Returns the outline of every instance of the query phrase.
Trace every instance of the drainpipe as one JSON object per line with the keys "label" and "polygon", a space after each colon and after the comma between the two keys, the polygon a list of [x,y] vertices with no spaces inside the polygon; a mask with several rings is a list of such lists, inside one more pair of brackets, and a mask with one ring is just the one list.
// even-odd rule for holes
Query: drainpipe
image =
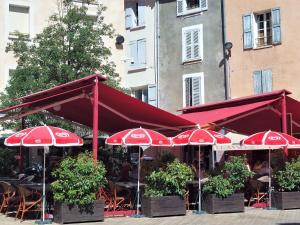
{"label": "drainpipe", "polygon": [[229,71],[228,73],[229,66],[228,62],[227,51],[225,48],[225,43],[227,42],[226,27],[226,14],[225,1],[227,0],[221,0],[221,8],[222,26],[222,32],[223,50],[224,68],[224,77],[225,95],[225,99],[229,99],[231,98],[230,94],[229,79]]}
{"label": "drainpipe", "polygon": [[156,94],[157,106],[158,108],[160,104],[159,103],[159,32],[159,21],[160,23],[159,16],[159,4],[160,6],[159,0],[155,0],[155,32],[154,36],[155,46],[155,74],[156,90]]}

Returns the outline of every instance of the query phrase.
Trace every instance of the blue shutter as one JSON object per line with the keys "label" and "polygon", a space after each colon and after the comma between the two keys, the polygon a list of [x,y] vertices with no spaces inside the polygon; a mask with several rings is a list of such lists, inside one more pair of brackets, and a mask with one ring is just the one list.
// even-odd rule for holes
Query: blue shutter
{"label": "blue shutter", "polygon": [[183,0],[177,0],[177,17],[178,15],[182,15],[182,14],[184,10],[184,4]]}
{"label": "blue shutter", "polygon": [[137,58],[137,41],[134,41],[130,42],[130,59],[131,57],[130,63],[130,67],[136,67],[138,63]]}
{"label": "blue shutter", "polygon": [[263,70],[262,73],[262,90],[263,94],[265,92],[271,92],[272,90],[272,70]]}
{"label": "blue shutter", "polygon": [[255,94],[259,94],[262,93],[262,72],[260,71],[254,71],[253,79],[254,85],[254,92]]}
{"label": "blue shutter", "polygon": [[281,29],[280,8],[274,8],[273,10],[272,8],[272,13],[271,17],[272,21],[272,43],[275,44],[280,44],[281,42]]}
{"label": "blue shutter", "polygon": [[156,90],[156,84],[152,84],[154,85],[148,85],[148,103],[153,106],[157,107],[157,103]]}
{"label": "blue shutter", "polygon": [[244,49],[249,49],[253,47],[252,28],[252,18],[251,14],[248,14],[243,16],[243,21],[244,43]]}
{"label": "blue shutter", "polygon": [[146,8],[145,4],[145,0],[139,0],[138,3],[138,26],[144,26],[145,24],[145,8]]}
{"label": "blue shutter", "polygon": [[137,51],[138,63],[140,67],[145,67],[146,63],[146,40],[144,39],[140,39],[142,40],[138,40],[137,45]]}

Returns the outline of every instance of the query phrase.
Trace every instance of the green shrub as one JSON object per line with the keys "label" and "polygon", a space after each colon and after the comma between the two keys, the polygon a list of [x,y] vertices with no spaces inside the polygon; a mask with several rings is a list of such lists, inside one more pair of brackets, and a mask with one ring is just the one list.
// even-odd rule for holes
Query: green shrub
{"label": "green shrub", "polygon": [[216,194],[217,196],[218,197],[225,198],[231,195],[239,190],[244,187],[246,180],[254,175],[254,173],[248,170],[244,162],[246,158],[239,156],[232,156],[229,161],[225,162],[224,167],[222,171],[222,175],[213,176],[209,177],[208,181],[204,184],[203,192],[207,194]]}
{"label": "green shrub", "polygon": [[300,158],[299,156],[297,160],[293,160],[290,162],[286,162],[285,165],[284,169],[279,171],[275,174],[275,179],[277,183],[278,187],[278,191],[299,191],[300,189]]}
{"label": "green shrub", "polygon": [[100,187],[104,186],[107,182],[105,177],[106,173],[106,170],[102,162],[94,163],[91,153],[80,153],[76,158],[69,157],[65,158],[60,164],[59,166],[52,174],[57,180],[50,185],[53,191],[55,201],[62,202],[72,205],[75,204],[82,206],[88,205],[93,203],[96,199],[96,193]]}
{"label": "green shrub", "polygon": [[188,182],[191,182],[193,178],[192,170],[189,166],[184,163],[179,162],[176,158],[174,161],[168,164],[166,168],[161,168],[157,171],[153,171],[150,175],[146,177],[147,185],[145,191],[145,196],[150,197],[154,197],[167,196],[176,195],[183,196]]}
{"label": "green shrub", "polygon": [[203,188],[203,192],[209,194],[216,194],[216,196],[221,198],[225,198],[233,194],[234,192],[233,186],[228,179],[224,178],[222,175],[219,175],[215,176],[209,177],[208,181],[205,184]]}

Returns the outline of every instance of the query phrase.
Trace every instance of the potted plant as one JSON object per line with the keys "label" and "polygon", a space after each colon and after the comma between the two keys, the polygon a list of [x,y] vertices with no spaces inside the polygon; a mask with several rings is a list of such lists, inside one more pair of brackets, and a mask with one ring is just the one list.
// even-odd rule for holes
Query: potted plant
{"label": "potted plant", "polygon": [[104,221],[104,202],[101,200],[96,200],[96,192],[103,186],[107,183],[105,176],[106,170],[102,162],[94,162],[91,153],[80,153],[77,157],[68,157],[63,160],[58,167],[52,174],[56,181],[51,184],[51,190],[52,188],[55,203],[54,206],[54,221],[58,223],[80,222],[93,221]]}
{"label": "potted plant", "polygon": [[293,209],[300,208],[300,157],[298,157],[297,160],[293,160],[290,162],[286,162],[284,168],[276,173],[275,176],[276,185],[276,189],[272,194],[272,206],[277,208],[280,209]]}
{"label": "potted plant", "polygon": [[146,176],[147,184],[144,196],[142,200],[142,206],[143,214],[149,217],[166,216],[185,215],[186,211],[184,198],[185,190],[187,183],[191,182],[193,177],[191,168],[187,165],[178,161],[176,158],[174,161],[168,164],[166,168],[160,168],[159,170],[153,171],[147,178]]}
{"label": "potted plant", "polygon": [[229,161],[225,162],[223,171],[221,170],[222,173],[223,174],[209,177],[207,182],[204,185],[203,191],[205,195],[204,198],[204,209],[209,213],[241,212],[245,211],[244,210],[244,195],[241,191],[247,179],[253,176],[253,172],[249,171],[246,166],[244,162],[244,158],[239,156],[231,157]]}

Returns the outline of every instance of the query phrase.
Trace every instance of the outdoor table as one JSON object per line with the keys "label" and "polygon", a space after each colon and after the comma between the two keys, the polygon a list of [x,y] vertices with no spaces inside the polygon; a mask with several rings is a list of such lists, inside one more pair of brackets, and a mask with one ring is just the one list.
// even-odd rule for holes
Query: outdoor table
{"label": "outdoor table", "polygon": [[[115,186],[114,184],[114,205],[113,209],[114,211],[116,210],[116,206],[117,202],[116,203],[117,195],[117,190],[116,186],[122,187],[128,189],[136,189],[137,187],[137,182],[125,181],[124,182],[120,181],[118,182],[114,182]],[[147,185],[144,183],[140,183],[140,187],[143,187]]]}

